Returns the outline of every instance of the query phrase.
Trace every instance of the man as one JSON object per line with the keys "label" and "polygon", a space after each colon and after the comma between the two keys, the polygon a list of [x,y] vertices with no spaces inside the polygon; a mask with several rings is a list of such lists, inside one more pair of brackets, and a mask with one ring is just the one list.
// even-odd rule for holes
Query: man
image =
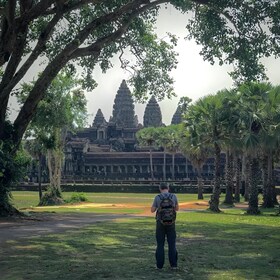
{"label": "man", "polygon": [[[156,257],[156,263],[157,269],[162,269],[164,264],[164,250],[165,236],[167,237],[168,247],[168,252],[169,262],[172,269],[177,270],[177,263],[178,255],[176,247],[176,238],[175,221],[176,213],[179,209],[178,201],[176,195],[169,192],[169,185],[166,183],[161,183],[159,188],[160,194],[155,197],[151,209],[152,214],[157,210],[156,219],[156,236],[157,246],[155,255]],[[174,212],[175,216],[173,220],[165,224],[162,220],[161,215],[163,200],[167,201],[168,199],[172,204],[172,208]]]}

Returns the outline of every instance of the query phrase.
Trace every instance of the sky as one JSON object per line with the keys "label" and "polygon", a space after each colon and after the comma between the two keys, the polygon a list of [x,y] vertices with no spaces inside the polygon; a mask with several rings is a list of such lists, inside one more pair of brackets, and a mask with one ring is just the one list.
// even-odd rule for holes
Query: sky
{"label": "sky", "polygon": [[[160,39],[165,37],[167,32],[174,34],[178,37],[178,44],[175,50],[179,53],[177,69],[172,70],[172,75],[175,81],[174,86],[175,92],[177,96],[171,99],[166,99],[158,103],[161,109],[163,121],[166,125],[170,125],[172,117],[176,110],[179,99],[183,96],[187,96],[194,101],[203,96],[215,93],[220,90],[226,88],[232,88],[233,82],[228,74],[232,69],[230,65],[218,66],[202,60],[204,59],[198,54],[201,49],[195,42],[184,39],[187,35],[186,27],[188,15],[180,13],[170,6],[166,8],[162,8],[158,19],[156,31]],[[91,92],[86,93],[86,97],[88,101],[88,125],[92,124],[93,120],[98,109],[101,109],[107,122],[112,114],[114,101],[115,96],[123,79],[128,79],[130,74],[121,68],[117,56],[112,61],[114,67],[103,74],[99,69],[93,70],[93,77],[99,85]],[[279,71],[280,59],[270,58],[263,60],[267,69],[267,75],[273,84],[280,84],[280,76]],[[139,122],[143,124],[143,116],[146,104],[135,104],[135,113],[138,117]],[[14,115],[17,107],[12,99],[11,107],[12,115]],[[38,68],[34,70],[38,73]]]}

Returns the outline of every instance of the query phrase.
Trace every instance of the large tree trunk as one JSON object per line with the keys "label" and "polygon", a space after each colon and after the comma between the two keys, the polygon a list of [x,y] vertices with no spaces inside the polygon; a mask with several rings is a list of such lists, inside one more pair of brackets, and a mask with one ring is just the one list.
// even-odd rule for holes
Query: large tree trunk
{"label": "large tree trunk", "polygon": [[60,197],[61,197],[61,186],[60,188],[61,182],[61,174],[62,160],[61,151],[57,150],[48,150],[48,165],[50,181],[50,186],[56,194]]}
{"label": "large tree trunk", "polygon": [[258,159],[254,157],[251,161],[250,163],[251,175],[250,185],[249,202],[249,206],[247,210],[247,213],[250,214],[255,215],[260,213],[258,206],[258,189],[259,169],[259,164]]}
{"label": "large tree trunk", "polygon": [[240,202],[240,192],[242,176],[241,175],[242,163],[240,158],[238,157],[240,156],[236,156],[236,162],[235,166],[236,170],[235,172],[236,176],[236,183],[235,188],[234,201],[238,203]]}
{"label": "large tree trunk", "polygon": [[19,173],[18,167],[20,167],[16,164],[14,155],[10,151],[14,148],[10,144],[10,140],[7,134],[3,140],[0,139],[0,216],[10,216],[15,215],[20,213],[12,204],[11,192],[10,190],[12,185],[17,177],[18,171]]}
{"label": "large tree trunk", "polygon": [[275,192],[273,190],[273,180],[272,155],[271,151],[270,150],[265,158],[265,163],[262,169],[263,169],[263,201],[262,206],[265,208],[273,208],[275,203],[274,203],[276,198],[273,196],[275,196]]}
{"label": "large tree trunk", "polygon": [[216,142],[215,145],[215,161],[214,186],[213,193],[211,196],[209,203],[209,210],[210,210],[218,213],[222,211],[219,208],[220,189],[221,179],[220,163],[221,159],[221,150],[218,144]]}
{"label": "large tree trunk", "polygon": [[12,204],[11,198],[10,187],[11,182],[9,182],[9,178],[1,177],[0,182],[0,217],[5,217],[10,216],[17,215],[21,214]]}
{"label": "large tree trunk", "polygon": [[64,203],[63,198],[62,200],[61,183],[62,159],[62,151],[59,149],[55,149],[51,150],[48,150],[47,155],[47,159],[49,174],[50,185],[47,191],[43,196],[40,202],[40,205],[46,206],[47,205],[55,205]]}
{"label": "large tree trunk", "polygon": [[233,205],[233,153],[228,150],[226,153],[226,194],[225,198],[224,203],[229,205]]}

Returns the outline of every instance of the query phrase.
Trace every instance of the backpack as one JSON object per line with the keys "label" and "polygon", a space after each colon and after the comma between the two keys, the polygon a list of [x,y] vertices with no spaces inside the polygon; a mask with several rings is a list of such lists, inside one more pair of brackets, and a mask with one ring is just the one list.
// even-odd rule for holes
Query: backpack
{"label": "backpack", "polygon": [[160,194],[159,196],[161,200],[157,213],[158,220],[164,225],[170,225],[174,223],[176,219],[176,213],[173,200],[172,199],[173,196],[174,195],[170,194],[166,197]]}

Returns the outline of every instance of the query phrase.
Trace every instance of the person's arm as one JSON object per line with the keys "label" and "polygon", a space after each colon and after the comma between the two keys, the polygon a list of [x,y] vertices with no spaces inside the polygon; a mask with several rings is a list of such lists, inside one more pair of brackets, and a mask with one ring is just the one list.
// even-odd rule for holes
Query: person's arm
{"label": "person's arm", "polygon": [[158,197],[155,197],[153,203],[151,207],[151,213],[154,213],[157,209],[157,203],[156,198]]}
{"label": "person's arm", "polygon": [[151,208],[151,212],[154,213],[157,209],[157,208],[152,206]]}
{"label": "person's arm", "polygon": [[175,211],[179,211],[179,205],[177,197],[175,195],[176,200],[175,198]]}

